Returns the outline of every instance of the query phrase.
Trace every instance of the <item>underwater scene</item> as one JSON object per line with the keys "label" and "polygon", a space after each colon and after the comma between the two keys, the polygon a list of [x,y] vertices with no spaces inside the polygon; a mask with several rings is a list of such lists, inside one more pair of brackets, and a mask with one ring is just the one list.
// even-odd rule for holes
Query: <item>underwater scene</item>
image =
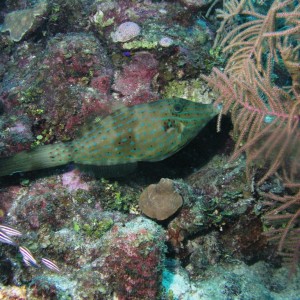
{"label": "underwater scene", "polygon": [[227,300],[300,300],[300,4],[298,0],[0,0],[0,300]]}

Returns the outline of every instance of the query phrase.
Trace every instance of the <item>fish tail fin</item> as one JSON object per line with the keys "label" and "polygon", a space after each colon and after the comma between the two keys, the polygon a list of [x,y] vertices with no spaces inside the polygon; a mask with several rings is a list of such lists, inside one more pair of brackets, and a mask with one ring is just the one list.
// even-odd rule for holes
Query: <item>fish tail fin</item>
{"label": "fish tail fin", "polygon": [[54,167],[66,164],[72,161],[72,156],[70,148],[68,143],[58,143],[54,144],[41,146],[29,151],[24,151],[17,154],[11,157],[4,158],[0,159],[0,177],[13,174],[13,173],[30,171],[35,170],[46,168]]}

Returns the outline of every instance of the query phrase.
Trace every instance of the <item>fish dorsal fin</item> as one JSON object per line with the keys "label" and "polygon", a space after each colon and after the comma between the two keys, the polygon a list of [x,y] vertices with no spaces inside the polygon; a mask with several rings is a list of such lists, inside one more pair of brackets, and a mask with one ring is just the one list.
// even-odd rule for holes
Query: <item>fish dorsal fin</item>
{"label": "fish dorsal fin", "polygon": [[94,118],[86,120],[85,123],[78,127],[76,134],[76,138],[80,138],[85,136],[86,133],[93,129],[96,124],[100,124],[103,118],[104,117],[94,117]]}
{"label": "fish dorsal fin", "polygon": [[81,126],[79,126],[76,133],[78,138],[84,137],[85,134],[95,128],[95,126],[100,126],[103,120],[104,119],[108,116],[110,115],[112,110],[110,108],[110,111],[106,113],[96,115],[92,115],[87,118]]}
{"label": "fish dorsal fin", "polygon": [[103,119],[121,109],[127,108],[127,106],[122,103],[112,104],[111,106],[108,113],[104,113],[101,115],[93,115],[87,118],[84,123],[83,125],[79,126],[78,131],[77,129],[77,134],[79,138],[83,137],[85,134],[95,128],[95,126],[100,126],[102,122]]}

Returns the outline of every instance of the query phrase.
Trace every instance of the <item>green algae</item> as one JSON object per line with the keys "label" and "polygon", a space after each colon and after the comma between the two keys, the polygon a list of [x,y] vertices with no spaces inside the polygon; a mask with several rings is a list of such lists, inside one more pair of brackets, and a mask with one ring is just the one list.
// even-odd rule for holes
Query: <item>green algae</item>
{"label": "green algae", "polygon": [[109,26],[114,24],[114,18],[105,18],[104,12],[101,10],[97,10],[96,14],[91,18],[91,19],[95,26],[98,30],[98,31],[102,32],[104,28],[108,27]]}
{"label": "green algae", "polygon": [[61,10],[61,6],[59,4],[55,3],[53,3],[51,7],[50,15],[49,20],[51,22],[55,22],[53,23],[57,22],[60,16]]}
{"label": "green algae", "polygon": [[94,220],[90,223],[85,223],[82,225],[82,229],[85,234],[91,237],[95,238],[99,238],[101,237],[113,226],[114,222],[111,218],[104,218],[100,220]]}
{"label": "green algae", "polygon": [[217,47],[209,49],[209,56],[205,58],[204,62],[205,64],[206,70],[209,72],[211,72],[212,68],[215,67],[223,67],[225,63],[225,57],[223,53],[222,52],[222,47]]}
{"label": "green algae", "polygon": [[112,182],[103,178],[101,180],[101,189],[103,192],[103,198],[101,199],[101,203],[104,209],[110,211],[116,211],[128,213],[130,211],[135,211],[138,206],[137,201],[138,197],[137,192],[131,189],[122,187],[116,182]]}
{"label": "green algae", "polygon": [[101,237],[109,230],[110,230],[114,223],[113,219],[109,217],[105,217],[99,220],[97,219],[92,219],[82,223],[75,221],[73,223],[73,230],[77,233],[82,233],[82,234],[92,238],[97,239]]}
{"label": "green algae", "polygon": [[28,104],[31,103],[36,102],[40,99],[44,92],[42,88],[38,87],[33,87],[33,86],[21,92],[21,94],[19,100],[20,103]]}

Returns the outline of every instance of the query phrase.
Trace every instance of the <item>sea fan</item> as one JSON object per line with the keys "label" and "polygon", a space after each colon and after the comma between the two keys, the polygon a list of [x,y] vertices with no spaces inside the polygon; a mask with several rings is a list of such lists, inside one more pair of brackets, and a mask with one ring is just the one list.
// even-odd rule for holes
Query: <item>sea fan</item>
{"label": "sea fan", "polygon": [[[249,179],[258,179],[257,185],[261,185],[274,174],[280,177],[285,188],[285,195],[275,195],[271,193],[261,195],[265,200],[265,205],[269,209],[264,218],[270,228],[266,233],[270,240],[277,243],[278,251],[291,265],[297,266],[300,254],[300,64],[299,60],[300,44],[300,3],[292,0],[277,0],[265,2],[262,6],[254,6],[251,0],[229,0],[224,3],[223,10],[217,10],[217,16],[222,19],[215,42],[215,46],[221,46],[228,59],[224,72],[214,68],[210,76],[202,76],[217,94],[216,105],[223,105],[222,114],[230,113],[234,128],[233,135],[236,142],[235,149],[232,156],[232,160],[245,152],[247,161],[247,174]],[[261,169],[255,177],[253,170]]]}

